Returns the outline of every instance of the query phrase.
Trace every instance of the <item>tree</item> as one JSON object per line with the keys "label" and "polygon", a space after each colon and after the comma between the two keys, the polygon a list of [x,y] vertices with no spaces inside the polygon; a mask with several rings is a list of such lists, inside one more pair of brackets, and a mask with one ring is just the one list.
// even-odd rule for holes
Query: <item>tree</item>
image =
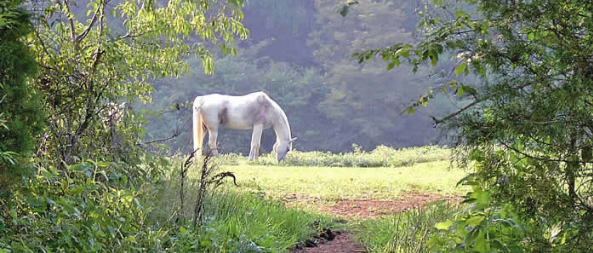
{"label": "tree", "polygon": [[[426,12],[421,25],[425,32],[423,40],[417,43],[401,42],[385,48],[363,51],[356,55],[361,63],[377,56],[394,65],[406,60],[418,68],[429,62],[435,67],[445,53],[454,53],[458,62],[451,71],[452,75],[442,85],[443,90],[452,89],[471,100],[463,108],[445,117],[435,119],[434,123],[459,130],[459,145],[467,151],[468,159],[476,162],[476,171],[472,176],[480,186],[491,191],[497,204],[512,204],[520,216],[529,226],[531,231],[523,243],[525,248],[532,251],[586,252],[591,249],[593,236],[593,175],[593,138],[592,102],[593,94],[593,3],[583,0],[483,1],[467,0],[471,7],[463,9],[434,0],[435,7]],[[456,76],[473,75],[480,77],[477,83],[462,83]],[[432,97],[426,96],[411,107],[427,102]]]}
{"label": "tree", "polygon": [[[413,25],[418,19],[413,10],[419,2],[415,1],[366,1],[358,1],[358,8],[351,9],[347,17],[343,17],[336,12],[339,5],[332,1],[316,1],[319,12],[316,20],[320,28],[310,34],[309,45],[313,48],[316,61],[322,66],[325,73],[324,83],[331,91],[319,107],[330,118],[339,122],[338,130],[334,131],[332,137],[340,141],[336,146],[349,146],[353,143],[359,144],[366,149],[372,149],[378,145],[385,144],[398,147],[421,145],[436,141],[437,133],[432,127],[426,110],[410,117],[401,116],[410,100],[423,94],[425,90],[434,85],[431,80],[420,75],[414,75],[407,66],[387,72],[382,64],[371,62],[362,66],[351,60],[351,54],[358,51],[381,46],[386,42],[400,41],[410,43],[415,41]],[[439,105],[430,105],[429,110],[435,114],[443,114],[453,105],[439,99]],[[428,74],[428,69],[424,68],[419,71]]]}
{"label": "tree", "polygon": [[38,93],[30,84],[29,79],[36,71],[36,64],[35,59],[24,39],[32,30],[32,26],[29,20],[30,16],[25,10],[19,7],[21,0],[12,0],[0,3],[0,56],[0,104],[0,196],[4,195],[5,191],[9,185],[19,182],[19,177],[26,176],[31,172],[30,165],[27,161],[35,147],[35,138],[43,128],[44,116]]}
{"label": "tree", "polygon": [[260,50],[258,56],[261,57],[267,56],[277,62],[284,62],[294,64],[305,67],[311,67],[315,63],[313,57],[312,52],[307,45],[307,35],[316,28],[315,19],[317,12],[313,1],[289,0],[280,1],[274,0],[259,0],[257,1],[248,1],[244,6],[245,18],[243,24],[250,29],[251,33],[249,39],[246,43],[242,43],[242,48],[247,48],[251,46],[256,46],[263,41],[267,42],[265,50]]}
{"label": "tree", "polygon": [[[244,39],[247,35],[247,31],[240,22],[243,16],[241,10],[242,0],[217,1],[213,0],[134,1],[128,0],[113,2],[106,0],[91,1],[86,7],[77,6],[70,0],[51,0],[44,11],[33,41],[41,69],[35,84],[42,92],[44,103],[50,114],[48,128],[43,140],[40,154],[49,159],[50,164],[63,168],[63,164],[71,164],[79,157],[97,157],[119,159],[135,159],[136,155],[130,153],[138,142],[141,131],[138,120],[134,117],[126,118],[135,121],[124,129],[129,135],[124,146],[114,149],[110,142],[108,127],[100,117],[108,112],[110,102],[142,100],[149,101],[152,88],[151,83],[155,78],[176,77],[188,71],[188,64],[184,61],[185,57],[195,54],[201,58],[205,73],[211,73],[213,69],[212,58],[209,49],[217,47],[225,54],[234,54],[233,42],[236,37]],[[79,13],[86,13],[87,18],[80,17]]]}

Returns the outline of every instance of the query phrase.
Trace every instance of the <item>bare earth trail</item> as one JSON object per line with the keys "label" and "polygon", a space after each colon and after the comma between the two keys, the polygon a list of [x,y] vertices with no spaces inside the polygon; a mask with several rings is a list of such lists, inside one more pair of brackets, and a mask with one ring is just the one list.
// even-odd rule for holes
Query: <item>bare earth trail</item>
{"label": "bare earth trail", "polygon": [[[340,200],[337,204],[330,206],[324,206],[320,203],[320,209],[324,212],[349,219],[363,219],[376,218],[385,215],[391,214],[421,207],[426,204],[439,200],[446,200],[452,202],[459,202],[462,198],[454,196],[445,197],[437,194],[421,193],[405,193],[400,200],[388,200],[384,201],[376,200],[350,200],[346,199]],[[305,253],[355,253],[366,252],[363,246],[356,243],[347,232],[341,233],[337,232],[334,240],[329,240],[321,239],[314,242],[318,245],[311,247],[304,247],[292,250],[292,252]],[[289,204],[294,202],[315,201],[304,196],[291,195],[293,196],[287,196],[286,200]]]}
{"label": "bare earth trail", "polygon": [[306,247],[299,250],[295,250],[291,252],[306,253],[321,253],[326,252],[331,253],[335,252],[336,253],[340,252],[341,253],[355,253],[366,252],[364,248],[356,243],[351,239],[347,233],[342,233],[336,236],[336,238],[331,241],[329,241],[320,244],[316,247]]}

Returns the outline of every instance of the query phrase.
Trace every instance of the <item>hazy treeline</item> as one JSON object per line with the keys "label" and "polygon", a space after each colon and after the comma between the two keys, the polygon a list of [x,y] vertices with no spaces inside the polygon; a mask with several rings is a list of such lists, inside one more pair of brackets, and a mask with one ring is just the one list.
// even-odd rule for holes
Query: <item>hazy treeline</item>
{"label": "hazy treeline", "polygon": [[[315,150],[344,151],[351,150],[354,142],[366,150],[371,150],[380,144],[395,147],[406,147],[446,142],[432,126],[431,115],[442,115],[452,110],[455,102],[448,99],[437,100],[411,116],[401,114],[412,101],[425,93],[435,84],[436,79],[427,77],[436,70],[430,68],[422,69],[415,75],[406,67],[400,67],[388,72],[381,62],[371,62],[361,65],[351,57],[352,53],[372,48],[382,47],[398,41],[415,42],[415,31],[419,18],[417,11],[425,7],[423,1],[388,0],[384,1],[363,0],[344,18],[338,12],[343,3],[339,1],[261,0],[246,2],[244,9],[245,17],[244,24],[250,31],[249,39],[238,42],[238,56],[216,57],[214,75],[206,75],[199,59],[190,59],[190,69],[188,74],[178,79],[157,80],[154,87],[153,104],[142,106],[153,110],[153,115],[147,117],[148,140],[167,138],[178,132],[178,137],[165,142],[172,150],[188,151],[191,147],[191,113],[186,103],[199,95],[217,93],[238,95],[256,91],[265,91],[280,104],[288,116],[293,134],[299,138],[294,147],[299,150]],[[251,132],[222,129],[219,138],[219,147],[226,152],[237,152],[248,153]],[[266,130],[263,137],[262,152],[270,151],[275,140],[273,130]],[[181,104],[182,111],[171,110],[176,103]]]}

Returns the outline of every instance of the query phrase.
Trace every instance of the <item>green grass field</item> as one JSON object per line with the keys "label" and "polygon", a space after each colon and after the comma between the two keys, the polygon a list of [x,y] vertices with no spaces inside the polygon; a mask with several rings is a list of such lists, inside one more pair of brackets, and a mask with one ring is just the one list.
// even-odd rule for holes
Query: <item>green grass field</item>
{"label": "green grass field", "polygon": [[[295,153],[287,162],[275,163],[267,154],[262,161],[248,162],[244,156],[228,155],[212,159],[219,172],[228,171],[233,172],[237,179],[238,187],[227,182],[206,205],[207,225],[214,233],[209,235],[199,234],[203,238],[213,237],[229,241],[231,244],[218,245],[219,249],[240,249],[243,241],[263,246],[264,251],[277,252],[314,234],[322,227],[350,231],[352,236],[370,252],[379,252],[415,250],[433,233],[435,224],[458,210],[445,204],[430,205],[426,208],[381,216],[365,220],[362,216],[339,217],[327,210],[334,205],[339,205],[340,200],[370,201],[395,201],[409,197],[411,193],[445,197],[465,195],[469,188],[455,185],[468,173],[447,161],[450,150],[427,147],[400,150],[384,148],[369,152],[341,154],[306,152]],[[193,199],[199,170],[195,165],[188,175],[188,199]],[[174,173],[171,188],[166,191],[171,195],[163,198],[174,201],[178,190]],[[191,213],[192,204],[188,203],[187,213]],[[360,167],[345,167],[356,163]],[[343,224],[344,218],[349,220],[348,224]],[[414,230],[421,225],[424,229]],[[176,164],[182,160],[175,158]]]}
{"label": "green grass field", "polygon": [[275,199],[281,200],[288,196],[295,194],[299,196],[330,201],[345,199],[376,200],[387,200],[398,199],[404,192],[425,193],[431,193],[448,196],[453,195],[463,195],[468,188],[455,186],[458,181],[467,174],[463,170],[452,167],[449,161],[420,163],[407,167],[390,168],[386,167],[360,168],[346,167],[300,167],[292,166],[288,167],[276,166],[248,165],[221,165],[221,170],[234,172],[237,177],[240,191],[261,192]]}

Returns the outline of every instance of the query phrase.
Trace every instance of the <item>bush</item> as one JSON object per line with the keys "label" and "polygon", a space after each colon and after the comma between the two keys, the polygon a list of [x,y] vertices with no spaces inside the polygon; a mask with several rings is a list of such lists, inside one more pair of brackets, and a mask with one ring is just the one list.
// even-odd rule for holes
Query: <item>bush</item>
{"label": "bush", "polygon": [[[337,153],[315,151],[305,152],[293,150],[289,154],[286,161],[280,164],[288,166],[308,166],[331,167],[403,167],[425,162],[442,161],[448,160],[451,155],[451,150],[445,147],[430,146],[396,149],[385,146],[379,146],[371,152],[362,151],[354,144],[354,151],[347,153]],[[216,160],[222,164],[231,165],[236,165],[246,160],[242,156],[234,154],[226,154]],[[255,161],[249,163],[259,165],[279,165],[273,152],[261,156]]]}
{"label": "bush", "polygon": [[458,212],[453,218],[437,224],[435,227],[440,230],[427,244],[432,252],[478,252],[482,253],[493,252],[523,252],[527,251],[542,252],[542,250],[527,250],[528,246],[525,244],[527,237],[526,228],[514,211],[512,206],[507,204],[499,206],[491,202],[491,192],[483,189],[476,182],[472,183],[473,189],[466,197],[464,202],[470,204],[463,212]]}
{"label": "bush", "polygon": [[[268,200],[258,194],[248,195],[227,192],[206,195],[203,225],[195,228],[191,225],[189,216],[179,217],[179,183],[178,158],[167,166],[159,157],[144,156],[142,167],[131,167],[121,164],[85,160],[66,168],[65,172],[52,168],[40,168],[37,176],[29,179],[28,184],[18,189],[12,199],[0,200],[0,252],[163,252],[167,251],[180,252],[227,252],[231,251],[246,252],[280,252],[318,233],[320,227],[333,226],[334,220],[327,216],[286,208],[283,203]],[[197,178],[190,174],[186,190],[189,194],[185,207],[192,208],[194,204]]]}
{"label": "bush", "polygon": [[146,219],[152,207],[151,203],[140,201],[151,193],[140,190],[144,184],[139,178],[134,180],[136,187],[132,183],[131,176],[142,178],[142,176],[126,173],[127,169],[118,165],[87,160],[71,166],[67,166],[65,173],[53,168],[39,170],[37,177],[31,178],[26,185],[14,193],[12,198],[1,201],[0,210],[0,251],[4,250],[16,252],[135,252],[149,249],[157,251],[166,248],[169,241],[167,235],[170,229],[156,226]]}
{"label": "bush", "polygon": [[4,126],[0,128],[0,197],[8,193],[7,187],[16,182],[22,182],[18,179],[24,176],[29,176],[32,172],[31,166],[26,162],[26,158],[31,154],[35,146],[35,137],[42,131],[44,119],[40,100],[35,90],[28,83],[27,78],[33,75],[37,69],[35,59],[28,45],[22,41],[32,29],[29,20],[29,15],[19,7],[20,0],[11,0],[0,2],[0,110],[0,121]]}

